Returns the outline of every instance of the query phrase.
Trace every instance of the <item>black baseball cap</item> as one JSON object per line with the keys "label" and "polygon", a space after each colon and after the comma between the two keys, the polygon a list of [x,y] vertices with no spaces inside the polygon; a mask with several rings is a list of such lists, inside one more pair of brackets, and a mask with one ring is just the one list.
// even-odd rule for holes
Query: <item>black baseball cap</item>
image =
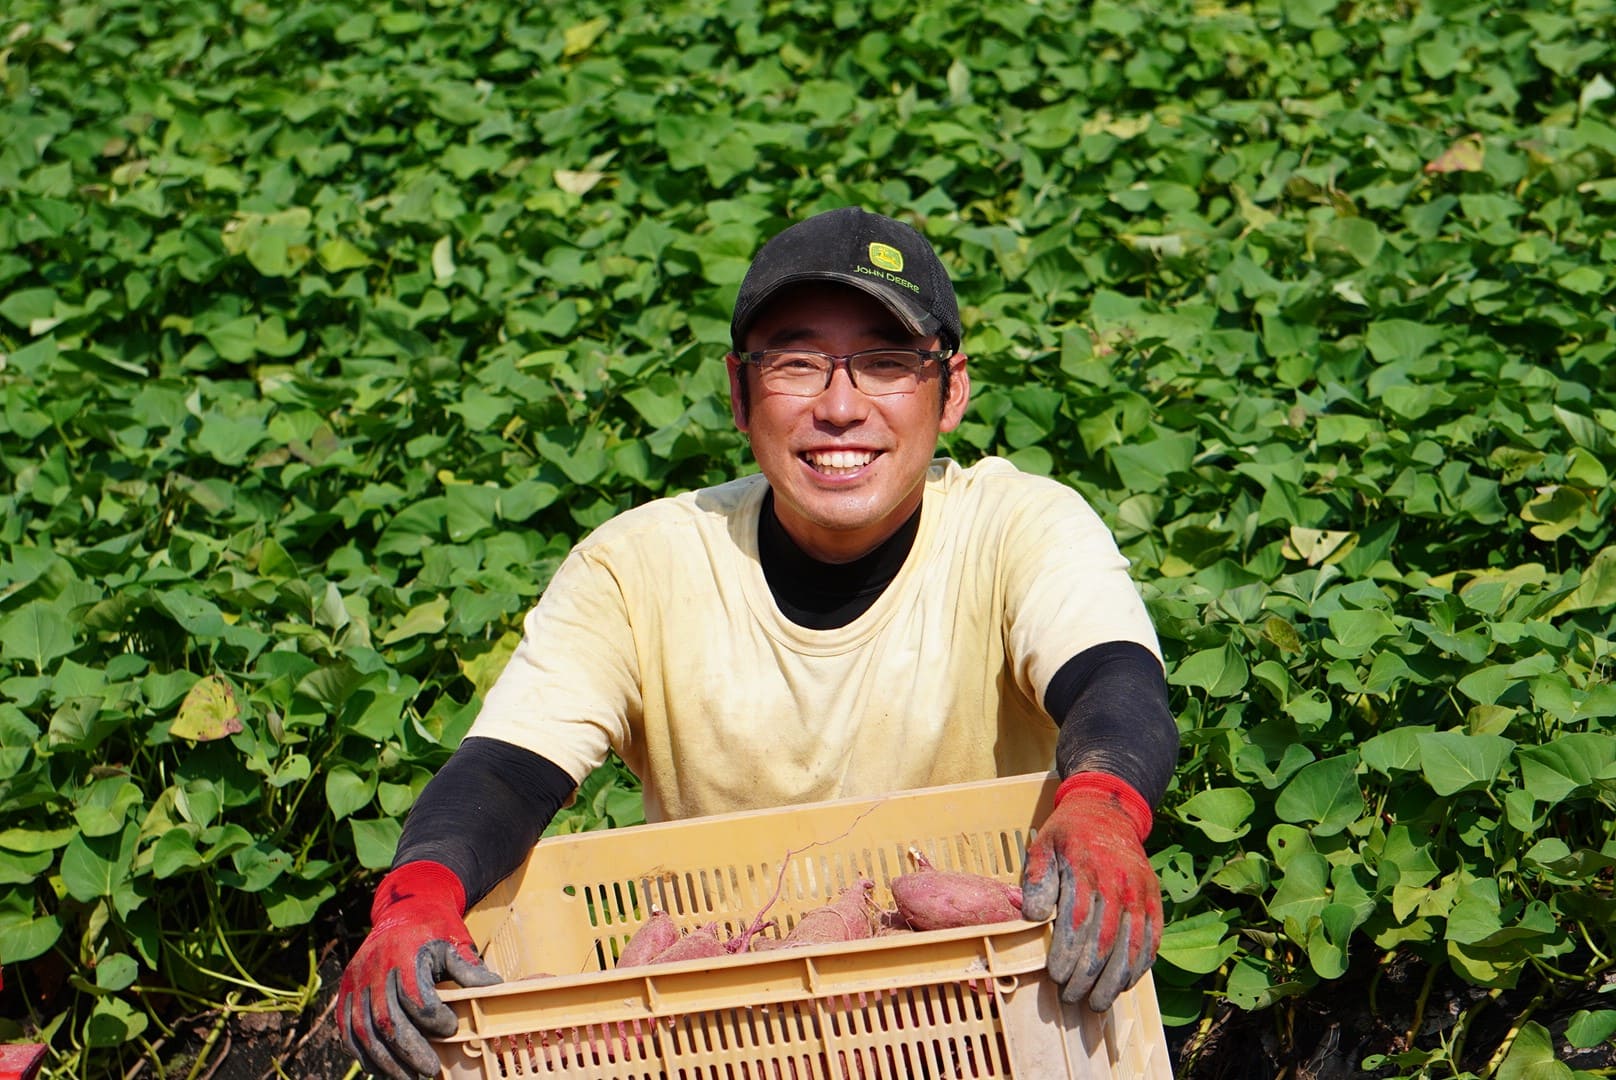
{"label": "black baseball cap", "polygon": [[803,282],[826,281],[850,285],[877,299],[917,336],[938,336],[946,348],[958,350],[963,335],[956,297],[948,274],[928,241],[910,225],[855,207],[845,207],[815,215],[790,226],[772,238],[759,250],[740,286],[732,318],[732,346],[739,351],[748,328],[770,299],[787,286]]}

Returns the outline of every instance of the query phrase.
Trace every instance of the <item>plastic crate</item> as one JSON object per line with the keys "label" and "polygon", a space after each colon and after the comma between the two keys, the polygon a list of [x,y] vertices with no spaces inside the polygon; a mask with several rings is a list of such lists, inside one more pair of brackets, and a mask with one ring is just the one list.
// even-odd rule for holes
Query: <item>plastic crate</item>
{"label": "plastic crate", "polygon": [[491,988],[441,990],[460,1020],[456,1034],[436,1044],[448,1080],[541,1076],[689,1080],[853,1080],[986,1077],[1171,1078],[1172,1071],[1153,986],[1148,976],[1104,1014],[1062,1003],[1045,972],[1049,926],[1022,921],[613,971],[614,958],[656,905],[688,929],[716,920],[725,939],[741,931],[766,904],[783,936],[802,914],[826,903],[863,875],[876,881],[875,900],[890,907],[889,880],[914,868],[909,849],[919,849],[937,868],[964,870],[1018,883],[1029,829],[1048,812],[1056,781],[1043,774],[548,839],[538,844],[521,868],[467,914],[467,925],[490,966],[508,980]]}

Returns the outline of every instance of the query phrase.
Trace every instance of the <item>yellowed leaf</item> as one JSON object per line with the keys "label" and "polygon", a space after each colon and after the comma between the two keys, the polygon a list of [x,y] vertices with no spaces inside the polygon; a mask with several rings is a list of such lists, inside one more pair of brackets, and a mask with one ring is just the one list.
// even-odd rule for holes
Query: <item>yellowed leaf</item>
{"label": "yellowed leaf", "polygon": [[1338,562],[1355,548],[1358,538],[1354,532],[1319,530],[1292,526],[1282,551],[1286,558],[1305,560],[1309,566]]}
{"label": "yellowed leaf", "polygon": [[1482,170],[1484,158],[1484,142],[1479,134],[1471,133],[1454,142],[1447,150],[1424,166],[1424,171],[1429,174],[1438,174],[1454,172],[1477,172]]}
{"label": "yellowed leaf", "polygon": [[605,17],[598,17],[586,22],[568,27],[563,34],[563,51],[565,56],[571,57],[587,51],[599,38],[609,25],[609,20]]}
{"label": "yellowed leaf", "polygon": [[199,742],[219,740],[243,730],[239,705],[232,685],[219,676],[206,676],[195,683],[184,697],[170,731],[173,736]]}
{"label": "yellowed leaf", "polygon": [[558,188],[570,194],[579,195],[585,194],[599,183],[605,174],[595,170],[555,170],[554,180]]}

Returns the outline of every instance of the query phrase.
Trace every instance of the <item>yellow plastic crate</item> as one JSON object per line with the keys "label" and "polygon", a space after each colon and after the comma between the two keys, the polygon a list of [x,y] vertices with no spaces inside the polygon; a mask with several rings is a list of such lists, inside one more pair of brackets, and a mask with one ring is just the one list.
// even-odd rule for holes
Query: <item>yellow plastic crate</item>
{"label": "yellow plastic crate", "polygon": [[876,881],[875,900],[890,907],[890,879],[913,869],[910,848],[921,850],[937,869],[963,870],[1018,884],[1029,830],[1049,811],[1056,780],[1037,775],[548,839],[538,844],[522,867],[468,913],[467,925],[490,966],[508,980],[495,987],[441,991],[460,1019],[457,1034],[436,1043],[447,1080],[544,1076],[669,1080],[879,1080],[883,1078],[1171,1078],[1172,1071],[1153,985],[1148,976],[1104,1014],[1064,1004],[1044,972],[1049,926],[1021,921],[614,971],[615,957],[656,905],[686,929],[717,921],[722,939],[735,935],[779,892],[768,912],[783,936],[803,913],[825,904],[863,875]]}

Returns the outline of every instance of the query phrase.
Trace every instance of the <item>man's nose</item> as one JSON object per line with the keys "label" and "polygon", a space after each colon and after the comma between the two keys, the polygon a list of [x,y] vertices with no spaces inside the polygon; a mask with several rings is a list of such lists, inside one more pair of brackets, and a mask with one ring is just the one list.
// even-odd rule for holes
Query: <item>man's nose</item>
{"label": "man's nose", "polygon": [[846,426],[859,420],[868,412],[869,398],[854,385],[848,365],[844,362],[834,365],[829,385],[816,399],[816,415],[827,422],[840,426]]}

